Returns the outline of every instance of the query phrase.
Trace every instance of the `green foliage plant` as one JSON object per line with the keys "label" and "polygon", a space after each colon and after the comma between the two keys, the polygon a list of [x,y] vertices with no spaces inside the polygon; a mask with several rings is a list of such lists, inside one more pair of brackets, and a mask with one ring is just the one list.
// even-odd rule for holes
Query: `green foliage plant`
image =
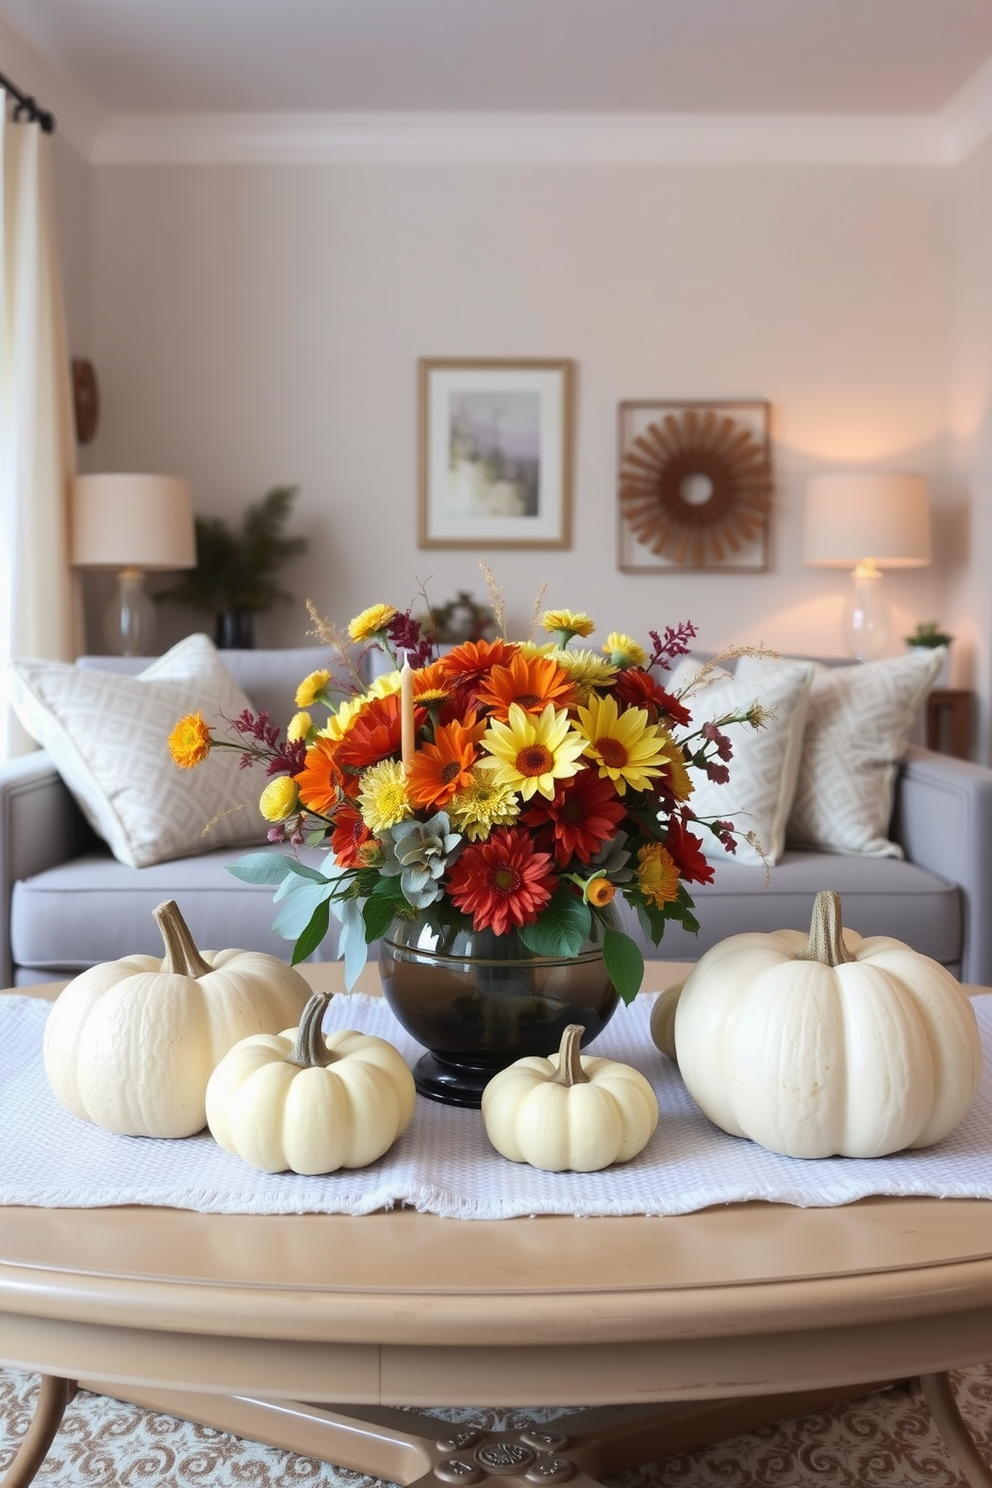
{"label": "green foliage plant", "polygon": [[282,533],[299,487],[278,485],[246,510],[239,529],[233,529],[221,518],[199,518],[195,520],[197,566],[183,573],[177,583],[157,597],[215,614],[250,614],[263,612],[279,601],[286,601],[295,597],[277,584],[276,573],[287,561],[308,551],[308,540],[301,536],[289,537]]}
{"label": "green foliage plant", "polygon": [[935,648],[952,644],[953,636],[941,630],[938,621],[919,621],[914,632],[905,637],[906,644],[913,647]]}

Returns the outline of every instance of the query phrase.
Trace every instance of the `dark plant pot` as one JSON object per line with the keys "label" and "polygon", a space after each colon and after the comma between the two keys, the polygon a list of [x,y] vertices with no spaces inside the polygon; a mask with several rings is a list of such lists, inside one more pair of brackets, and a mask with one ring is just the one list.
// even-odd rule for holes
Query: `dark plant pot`
{"label": "dark plant pot", "polygon": [[254,649],[254,613],[223,613],[216,616],[215,627],[215,645],[221,649]]}
{"label": "dark plant pot", "polygon": [[479,1108],[484,1087],[495,1072],[528,1055],[547,1056],[557,1051],[566,1025],[580,1023],[586,1030],[583,1043],[595,1038],[616,1010],[619,998],[605,970],[601,944],[589,940],[577,957],[543,958],[529,952],[514,932],[501,937],[490,931],[435,930],[422,918],[395,921],[380,941],[379,967],[386,1001],[402,1026],[428,1050],[413,1069],[417,1089],[427,1097],[446,1104]]}

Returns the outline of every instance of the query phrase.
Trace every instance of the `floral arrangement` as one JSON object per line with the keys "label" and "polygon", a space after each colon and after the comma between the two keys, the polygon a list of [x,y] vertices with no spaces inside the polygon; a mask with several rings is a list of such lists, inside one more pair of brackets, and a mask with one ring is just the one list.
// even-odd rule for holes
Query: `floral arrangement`
{"label": "floral arrangement", "polygon": [[[340,944],[349,988],[364,964],[368,946],[398,917],[425,916],[432,924],[514,932],[534,955],[575,955],[593,932],[602,943],[606,968],[623,1000],[632,1000],[644,974],[638,943],[618,928],[611,903],[619,893],[633,907],[647,936],[657,946],[670,919],[698,930],[688,885],[713,880],[700,832],[712,832],[733,852],[736,830],[730,820],[698,820],[691,808],[694,770],[725,782],[732,750],[725,725],[745,721],[760,726],[760,709],[695,725],[683,699],[667,691],[656,676],[687,651],[695,630],[689,623],[650,633],[651,649],[612,631],[598,651],[580,645],[596,628],[588,614],[550,609],[541,616],[542,641],[467,640],[440,656],[410,613],[377,603],[348,625],[349,642],[386,651],[394,668],[367,686],[356,671],[343,689],[328,668],[302,680],[285,738],[264,713],[231,720],[233,739],[215,738],[199,713],[179,720],[169,739],[171,756],[180,767],[194,767],[216,746],[240,749],[244,766],[263,762],[269,779],[259,798],[270,841],[329,848],[330,863],[321,871],[292,854],[251,853],[230,870],[245,881],[276,886],[276,932],[295,941],[293,964],[311,954],[328,932],[331,909],[341,922]],[[324,629],[344,660],[350,653],[330,626]]]}

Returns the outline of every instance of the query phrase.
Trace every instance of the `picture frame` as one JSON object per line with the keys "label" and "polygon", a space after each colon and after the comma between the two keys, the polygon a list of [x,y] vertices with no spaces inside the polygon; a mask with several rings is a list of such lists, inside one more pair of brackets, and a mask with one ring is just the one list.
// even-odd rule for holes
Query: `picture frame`
{"label": "picture frame", "polygon": [[768,570],[771,499],[773,491],[770,434],[770,404],[766,399],[731,399],[625,401],[618,405],[617,541],[619,570],[626,572],[708,571],[758,573]]}
{"label": "picture frame", "polygon": [[508,359],[423,359],[419,363],[419,445],[420,464],[418,541],[421,548],[566,548],[571,545],[573,364],[570,360]]}

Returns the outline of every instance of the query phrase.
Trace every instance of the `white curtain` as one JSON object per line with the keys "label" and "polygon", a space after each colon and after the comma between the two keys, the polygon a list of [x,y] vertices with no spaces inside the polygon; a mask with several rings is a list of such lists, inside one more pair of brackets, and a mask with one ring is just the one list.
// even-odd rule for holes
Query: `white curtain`
{"label": "white curtain", "polygon": [[51,176],[51,141],[37,125],[7,121],[3,92],[0,88],[0,449],[0,760],[32,747],[13,715],[6,696],[6,660],[13,655],[27,655],[70,660],[75,653],[77,605],[76,589],[69,563],[68,492],[75,459],[70,367],[55,239]]}

